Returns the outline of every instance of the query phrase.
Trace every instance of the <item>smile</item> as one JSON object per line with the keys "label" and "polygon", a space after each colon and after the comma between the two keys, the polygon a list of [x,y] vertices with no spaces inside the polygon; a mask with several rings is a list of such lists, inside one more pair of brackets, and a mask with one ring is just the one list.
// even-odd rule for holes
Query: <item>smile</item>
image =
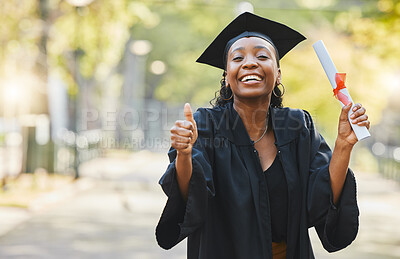
{"label": "smile", "polygon": [[254,81],[260,81],[263,79],[260,76],[256,75],[248,75],[244,77],[239,81],[243,82]]}

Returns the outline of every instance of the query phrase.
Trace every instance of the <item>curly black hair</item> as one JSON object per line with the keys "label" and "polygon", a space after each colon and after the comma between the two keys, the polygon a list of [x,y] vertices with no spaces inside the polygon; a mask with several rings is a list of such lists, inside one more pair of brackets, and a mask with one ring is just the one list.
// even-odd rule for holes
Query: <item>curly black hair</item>
{"label": "curly black hair", "polygon": [[[215,96],[211,101],[210,99],[210,104],[214,107],[219,106],[223,106],[228,103],[233,101],[234,98],[233,95],[231,88],[226,86],[225,81],[226,73],[224,70],[222,77],[220,81],[220,85],[221,85],[220,89],[215,92]],[[271,101],[270,105],[273,107],[279,108],[283,107],[281,90],[279,88],[277,84],[274,89],[275,94],[271,94]],[[276,94],[277,96],[274,95]],[[276,97],[279,96],[281,97]]]}

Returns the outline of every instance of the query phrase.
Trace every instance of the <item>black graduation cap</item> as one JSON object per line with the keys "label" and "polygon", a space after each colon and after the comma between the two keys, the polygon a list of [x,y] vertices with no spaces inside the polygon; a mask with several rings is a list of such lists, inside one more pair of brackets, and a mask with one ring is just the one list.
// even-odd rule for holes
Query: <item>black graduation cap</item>
{"label": "black graduation cap", "polygon": [[207,64],[218,68],[225,69],[225,61],[227,49],[226,49],[228,42],[234,44],[231,40],[239,36],[239,38],[244,37],[255,36],[263,38],[271,42],[278,52],[279,59],[280,59],[300,42],[306,39],[303,35],[283,24],[258,16],[248,12],[245,12],[233,20],[213,41],[196,61],[197,62]]}

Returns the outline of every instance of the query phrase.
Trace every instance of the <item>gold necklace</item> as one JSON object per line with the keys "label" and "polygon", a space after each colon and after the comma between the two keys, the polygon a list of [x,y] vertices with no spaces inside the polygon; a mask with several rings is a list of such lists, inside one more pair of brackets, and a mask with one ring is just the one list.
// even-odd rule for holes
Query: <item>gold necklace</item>
{"label": "gold necklace", "polygon": [[255,141],[254,140],[254,144],[255,144],[261,140],[264,136],[266,133],[268,129],[268,123],[269,115],[269,111],[267,114],[266,125],[265,129],[263,133],[260,138]]}

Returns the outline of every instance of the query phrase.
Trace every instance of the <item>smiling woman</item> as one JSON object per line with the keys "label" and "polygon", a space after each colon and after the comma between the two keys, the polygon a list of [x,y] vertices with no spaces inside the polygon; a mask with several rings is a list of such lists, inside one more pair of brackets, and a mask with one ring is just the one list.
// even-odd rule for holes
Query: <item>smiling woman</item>
{"label": "smiling woman", "polygon": [[[348,167],[351,151],[357,140],[348,120],[348,116],[351,106],[343,107],[340,117],[335,148],[333,153],[315,128],[310,113],[298,109],[282,108],[281,95],[278,87],[281,83],[281,71],[279,60],[306,37],[284,25],[246,12],[239,16],[222,31],[200,57],[198,61],[224,70],[220,93],[212,109],[201,108],[193,116],[189,103],[184,106],[185,120],[176,121],[171,131],[170,165],[160,181],[168,200],[156,229],[157,241],[162,248],[169,249],[188,236],[188,258],[314,258],[308,234],[308,227],[315,227],[324,248],[331,252],[343,249],[355,239],[358,231],[358,210],[354,175]],[[370,127],[365,108],[357,103],[350,117],[354,124]]]}
{"label": "smiling woman", "polygon": [[249,98],[253,99],[258,98],[262,98],[265,102],[266,107],[268,107],[273,88],[275,87],[275,83],[280,84],[281,72],[277,65],[277,59],[273,46],[265,40],[257,37],[244,37],[233,43],[228,52],[228,55],[226,69],[226,83],[233,93],[233,97],[237,102],[241,102],[243,97],[245,99]]}

